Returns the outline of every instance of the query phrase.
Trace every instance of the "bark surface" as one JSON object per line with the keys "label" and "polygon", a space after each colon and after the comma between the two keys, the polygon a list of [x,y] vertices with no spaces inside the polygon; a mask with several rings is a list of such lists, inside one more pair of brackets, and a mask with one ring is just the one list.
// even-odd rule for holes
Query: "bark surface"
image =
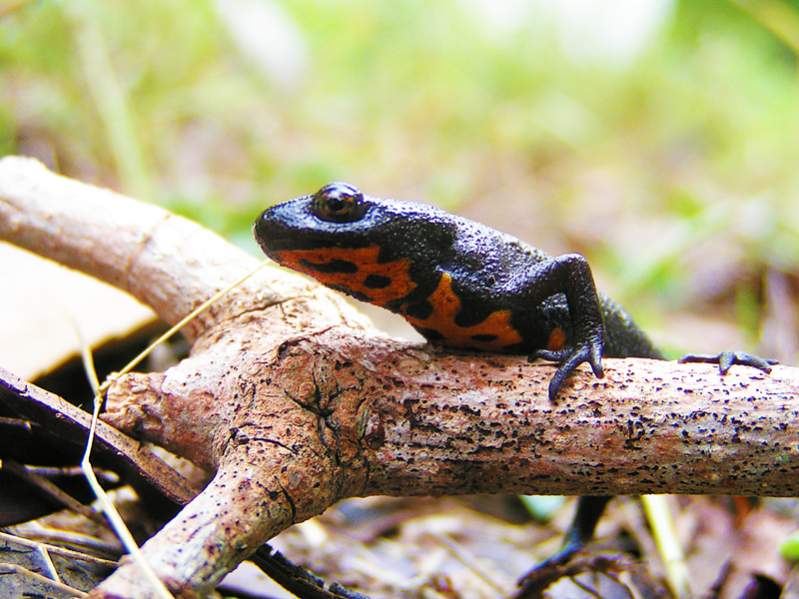
{"label": "bark surface", "polygon": [[[735,367],[723,378],[715,367],[638,359],[605,359],[605,379],[596,379],[585,366],[568,383],[556,404],[547,401],[547,386],[555,367],[521,357],[446,353],[384,337],[336,294],[300,276],[275,268],[264,269],[185,329],[194,346],[188,359],[162,373],[132,373],[115,381],[109,391],[105,421],[131,434],[153,441],[217,472],[209,485],[143,547],[149,562],[174,593],[187,597],[204,594],[228,571],[283,528],[320,513],[341,497],[375,495],[430,495],[469,493],[606,494],[647,493],[716,493],[746,495],[799,495],[799,370],[778,365],[769,376],[750,368]],[[33,160],[11,157],[0,160],[0,238],[108,281],[147,303],[168,322],[176,322],[208,297],[256,266],[258,261],[199,226],[155,207],[53,174]],[[134,566],[126,564],[92,593],[97,597],[151,597]]]}

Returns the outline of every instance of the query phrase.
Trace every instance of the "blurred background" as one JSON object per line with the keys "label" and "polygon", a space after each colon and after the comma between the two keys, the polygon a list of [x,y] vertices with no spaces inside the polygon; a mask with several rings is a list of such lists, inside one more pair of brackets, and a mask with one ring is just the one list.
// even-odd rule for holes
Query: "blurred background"
{"label": "blurred background", "polygon": [[[600,286],[617,298],[669,354],[748,348],[795,365],[799,354],[799,1],[771,0],[478,0],[402,1],[140,0],[136,3],[95,0],[0,0],[0,154],[32,155],[59,172],[159,204],[198,221],[258,255],[249,227],[267,205],[314,191],[330,180],[347,180],[371,195],[426,201],[503,229],[553,254],[578,251],[588,257]],[[282,534],[276,545],[326,576],[394,597],[417,585],[446,590],[454,579],[472,590],[458,596],[495,597],[534,561],[525,551],[545,533],[505,526],[483,514],[511,515],[514,508],[477,498],[461,502],[373,498],[345,504]],[[15,285],[0,297],[0,364],[29,377],[78,349],[72,319],[90,342],[148,319],[148,313],[78,287],[67,275],[41,271],[25,257],[8,258],[0,243],[0,279],[13,268]],[[690,564],[695,589],[711,588],[732,550],[755,559],[757,572],[771,572],[764,561],[781,564],[775,548],[795,525],[796,513],[779,521],[773,511],[747,520],[722,500],[673,498],[683,538],[694,538],[704,525],[704,547]],[[635,503],[618,499],[599,533],[609,538],[621,528],[637,539],[649,564],[658,562]],[[492,562],[489,575],[443,577],[443,561],[462,563],[466,551]],[[562,530],[571,512],[535,498],[526,502],[528,513]],[[749,526],[754,540],[772,539],[768,550],[732,542],[726,531]],[[374,308],[369,313],[392,332],[401,326]],[[560,537],[552,532],[535,559],[551,554]],[[55,337],[69,338],[54,354]],[[31,363],[12,362],[27,353]]]}
{"label": "blurred background", "polygon": [[795,363],[799,246],[799,2],[775,0],[618,0],[596,4],[587,0],[505,0],[391,1],[145,0],[134,4],[93,0],[0,0],[0,152],[33,155],[63,173],[155,202],[199,221],[255,252],[250,223],[266,205],[313,191],[332,179],[348,180],[369,194],[427,201],[498,227],[550,252],[580,251],[588,256],[601,286],[619,299],[655,338],[671,352],[757,346],[782,360]]}

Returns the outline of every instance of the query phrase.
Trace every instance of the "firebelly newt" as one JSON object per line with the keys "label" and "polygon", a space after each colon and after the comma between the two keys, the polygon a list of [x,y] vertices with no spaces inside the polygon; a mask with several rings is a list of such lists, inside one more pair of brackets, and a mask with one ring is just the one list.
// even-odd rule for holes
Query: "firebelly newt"
{"label": "firebelly newt", "polygon": [[[665,359],[619,304],[596,290],[588,261],[579,254],[552,256],[511,236],[478,223],[423,204],[365,196],[353,185],[332,182],[314,193],[273,206],[262,213],[254,225],[255,236],[263,251],[279,264],[307,274],[333,289],[400,314],[432,344],[471,350],[525,354],[559,363],[549,385],[549,397],[553,402],[569,375],[582,363],[587,362],[597,377],[603,376],[601,357],[640,357]],[[582,497],[562,551],[544,564],[562,563],[590,539],[597,521],[610,497]],[[717,362],[723,374],[734,362],[768,370],[772,361],[741,352],[724,352],[712,356],[688,355],[682,360]]]}

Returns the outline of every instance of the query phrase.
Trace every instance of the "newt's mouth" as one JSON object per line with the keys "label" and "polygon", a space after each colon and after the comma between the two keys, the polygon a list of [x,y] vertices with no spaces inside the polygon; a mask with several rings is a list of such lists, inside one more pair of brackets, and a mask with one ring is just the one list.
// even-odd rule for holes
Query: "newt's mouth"
{"label": "newt's mouth", "polygon": [[253,225],[253,233],[259,245],[264,252],[268,254],[272,251],[280,249],[289,249],[296,244],[296,240],[292,243],[292,236],[283,224],[279,220],[275,219],[273,208],[270,208],[261,213]]}

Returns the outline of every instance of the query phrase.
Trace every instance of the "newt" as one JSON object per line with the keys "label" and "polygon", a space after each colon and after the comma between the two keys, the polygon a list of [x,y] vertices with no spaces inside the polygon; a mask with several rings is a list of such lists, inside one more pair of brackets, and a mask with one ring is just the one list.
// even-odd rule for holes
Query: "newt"
{"label": "newt", "polygon": [[[308,275],[334,289],[402,315],[430,344],[468,350],[522,354],[559,363],[548,389],[549,399],[554,402],[568,377],[581,363],[588,363],[596,377],[603,377],[602,356],[666,359],[620,305],[596,289],[590,267],[580,253],[553,256],[500,231],[425,204],[366,196],[351,184],[336,182],[323,186],[319,191],[267,208],[253,226],[255,237],[265,254],[280,264]],[[582,496],[562,550],[539,567],[564,563],[588,542],[610,496]],[[680,360],[718,363],[722,375],[734,364],[749,365],[768,372],[773,362],[742,352],[724,352],[714,355],[686,355]]]}

